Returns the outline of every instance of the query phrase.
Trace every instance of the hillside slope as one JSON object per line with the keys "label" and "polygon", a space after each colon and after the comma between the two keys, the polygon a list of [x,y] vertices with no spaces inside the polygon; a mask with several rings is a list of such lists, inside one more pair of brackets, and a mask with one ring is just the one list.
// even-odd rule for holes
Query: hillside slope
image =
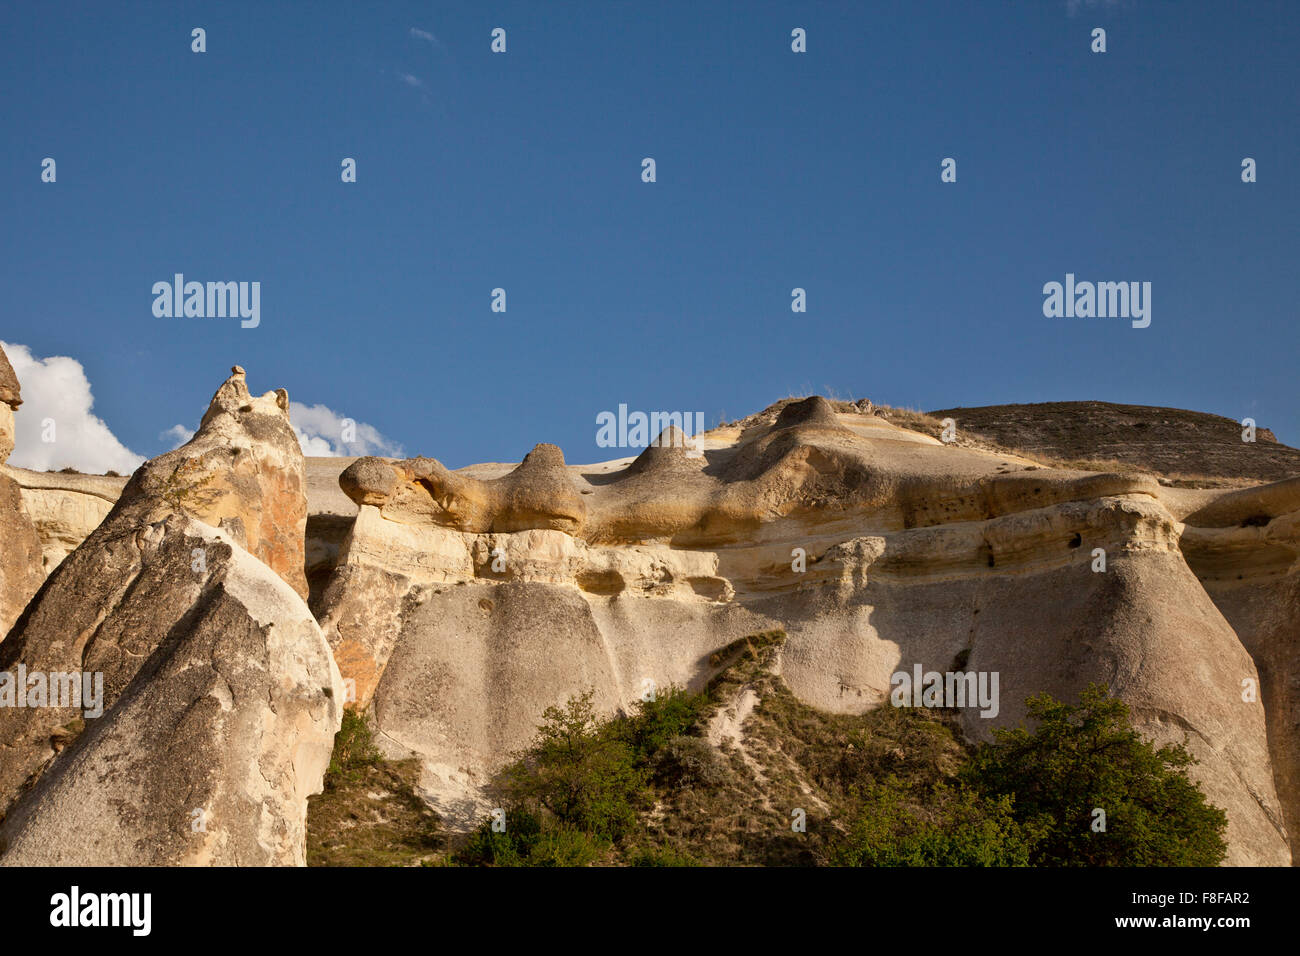
{"label": "hillside slope", "polygon": [[1269,482],[1300,475],[1300,450],[1278,443],[1270,430],[1257,427],[1255,443],[1242,441],[1242,424],[1218,415],[1171,408],[1080,401],[998,405],[942,409],[927,413],[936,418],[953,418],[960,431],[970,432],[1010,449],[1066,461],[1092,459],[1111,460],[1173,478],[1204,477]]}

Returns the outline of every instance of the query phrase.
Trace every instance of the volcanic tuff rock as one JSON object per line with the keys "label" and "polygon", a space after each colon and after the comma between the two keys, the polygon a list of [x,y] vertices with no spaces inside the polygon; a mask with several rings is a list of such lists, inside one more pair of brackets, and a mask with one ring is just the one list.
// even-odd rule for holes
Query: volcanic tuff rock
{"label": "volcanic tuff rock", "polygon": [[[198,858],[287,863],[302,858],[302,825],[306,794],[319,786],[338,721],[342,691],[327,648],[304,602],[303,539],[306,509],[302,452],[289,424],[289,399],[283,391],[252,399],[240,368],[219,388],[192,441],[139,467],[101,525],[51,573],[0,647],[0,670],[47,674],[103,674],[104,718],[92,718],[84,741],[56,757],[82,707],[0,708],[0,804],[7,805],[35,777],[45,774],[21,806],[38,833],[44,819],[65,819],[69,791],[96,814],[78,821],[145,838],[136,818],[116,819],[82,791],[109,764],[124,775],[105,791],[154,823],[177,810],[186,788],[170,794],[150,783],[165,778],[207,793],[223,814],[221,835]],[[41,841],[26,844],[23,858],[38,858],[38,842],[72,855],[74,844]],[[136,762],[114,758],[134,746],[160,760]],[[265,799],[269,808],[260,818],[236,807]],[[225,769],[201,787],[198,775],[206,764]],[[169,843],[157,851],[172,861],[189,851]],[[94,837],[121,852],[120,835]],[[6,824],[6,834],[17,849],[22,833]],[[154,851],[141,845],[130,858],[144,860]],[[101,857],[59,856],[92,863]],[[239,821],[257,832],[234,832]],[[191,752],[202,759],[192,767],[186,762]]]}
{"label": "volcanic tuff rock", "polygon": [[35,528],[42,554],[42,578],[49,575],[104,519],[120,496],[128,478],[55,472],[38,472],[7,466],[1,470],[16,482],[21,494],[23,508]]}
{"label": "volcanic tuff rock", "polygon": [[[23,508],[19,485],[5,474],[0,473],[0,639],[6,633],[39,586],[42,578],[40,561],[41,545],[37,532]],[[4,352],[0,348],[0,470],[14,447],[14,411],[21,403],[19,384]]]}
{"label": "volcanic tuff rock", "polygon": [[[307,796],[319,792],[342,716],[342,683],[316,622],[293,589],[227,535],[187,516],[173,515],[113,545],[139,562],[130,580],[117,579],[121,603],[98,607],[104,620],[86,652],[86,669],[103,668],[113,704],[103,717],[86,721],[88,726],[8,812],[0,832],[3,865],[304,865]],[[205,571],[194,571],[195,555],[204,555]]]}
{"label": "volcanic tuff rock", "polygon": [[179,508],[215,527],[231,527],[252,553],[277,571],[302,597],[308,594],[304,569],[304,538],[306,526],[305,461],[289,420],[287,393],[280,389],[255,398],[248,393],[243,369],[235,366],[229,379],[217,390],[198,431],[187,444],[144,464],[130,479],[108,476],[36,472],[10,467],[6,472],[21,486],[24,508],[38,529],[47,575],[105,519],[113,505],[129,506],[134,520],[147,521]]}
{"label": "volcanic tuff rock", "polygon": [[14,446],[14,424],[13,413],[21,404],[20,386],[13,369],[3,350],[0,348],[0,462],[6,461]]}
{"label": "volcanic tuff rock", "polygon": [[[1139,729],[1157,742],[1184,742],[1200,762],[1192,773],[1229,816],[1229,863],[1282,864],[1291,858],[1273,771],[1288,800],[1298,744],[1295,695],[1276,686],[1291,679],[1279,657],[1294,659],[1294,612],[1283,613],[1248,640],[1235,632],[1183,557],[1184,519],[1223,494],[1164,488],[1152,477],[1056,469],[988,448],[948,446],[855,406],[847,412],[815,397],[704,435],[698,459],[668,440],[632,460],[568,467],[553,446],[538,446],[520,466],[478,466],[452,473],[434,460],[359,459],[339,479],[358,511],[314,606],[344,676],[354,681],[357,706],[372,708],[383,746],[394,756],[421,758],[425,793],[452,826],[468,824],[483,806],[481,786],[510,753],[528,742],[544,708],[590,688],[605,712],[628,707],[650,687],[702,686],[712,674],[711,653],[745,634],[780,627],[789,634],[781,660],[782,677],[801,699],[824,710],[857,712],[882,704],[898,669],[999,671],[1001,710],[993,720],[965,711],[965,729],[975,738],[1023,717],[1025,697],[1043,690],[1071,700],[1091,680],[1105,681],[1130,704]],[[1294,531],[1297,503],[1274,490],[1273,535],[1245,546],[1280,567],[1294,568],[1296,552],[1274,541]],[[1243,683],[1263,678],[1263,701],[1242,698]],[[1097,548],[1106,553],[1106,570],[1094,571]]]}
{"label": "volcanic tuff rock", "polygon": [[1188,516],[1181,547],[1191,569],[1258,665],[1276,783],[1293,843],[1300,832],[1300,481],[1299,477],[1223,495]]}
{"label": "volcanic tuff rock", "polygon": [[[1182,741],[1200,761],[1191,773],[1229,817],[1229,863],[1288,862],[1289,838],[1300,826],[1300,477],[1238,489],[1170,486],[1169,474],[1194,473],[1208,440],[1216,469],[1242,485],[1260,462],[1266,479],[1300,453],[1280,445],[1238,445],[1187,429],[1126,426],[1146,444],[1121,435],[1107,446],[1100,423],[1110,414],[1127,423],[1142,410],[1092,403],[1081,423],[1047,421],[1029,405],[1019,444],[1071,458],[1115,458],[1165,472],[1158,476],[1053,468],[977,439],[957,414],[960,441],[944,446],[915,413],[813,399],[786,402],[697,438],[698,457],[669,435],[634,459],[569,467],[555,446],[539,446],[519,465],[486,464],[450,471],[432,459],[309,459],[306,559],[312,606],[358,706],[371,709],[379,743],[391,756],[420,758],[422,791],[452,829],[474,824],[490,774],[532,735],[544,708],[590,688],[605,713],[630,706],[650,688],[676,683],[698,688],[715,672],[715,651],[746,634],[779,627],[789,633],[778,663],[787,685],[808,704],[835,711],[860,712],[885,702],[896,670],[998,671],[1000,713],[990,720],[964,710],[965,730],[978,739],[1024,715],[1024,697],[1042,690],[1070,700],[1090,680],[1103,680],[1129,703],[1140,731],[1157,742]],[[12,470],[42,530],[46,556],[59,554],[93,516],[63,518],[39,496],[113,494],[113,489]],[[1155,408],[1153,423],[1196,420],[1196,414]]]}

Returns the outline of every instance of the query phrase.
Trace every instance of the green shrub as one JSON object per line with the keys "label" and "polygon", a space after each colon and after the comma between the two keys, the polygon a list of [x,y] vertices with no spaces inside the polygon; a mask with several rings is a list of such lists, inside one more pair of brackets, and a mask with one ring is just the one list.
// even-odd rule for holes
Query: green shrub
{"label": "green shrub", "polygon": [[705,739],[697,737],[677,736],[668,739],[656,752],[651,764],[654,781],[658,786],[669,789],[696,788],[715,788],[726,780],[726,769],[714,747]]}
{"label": "green shrub", "polygon": [[504,832],[494,832],[491,818],[483,821],[453,858],[456,863],[463,865],[516,867],[570,867],[587,866],[599,859],[608,851],[608,845],[570,826],[546,820],[540,815],[521,808],[512,808],[505,811]]}
{"label": "green shrub", "polygon": [[[1127,705],[1109,696],[1105,685],[1089,685],[1077,706],[1062,703],[1045,694],[1028,699],[1028,715],[1038,725],[1032,733],[1023,727],[995,731],[995,743],[980,746],[961,776],[988,796],[1013,798],[1015,819],[1041,833],[1031,859],[1035,865],[1218,866],[1225,854],[1226,814],[1210,804],[1185,771],[1195,761],[1181,745],[1154,748],[1130,726]],[[1105,812],[1105,831],[1093,830],[1097,809]]]}
{"label": "green shrub", "polygon": [[344,782],[358,780],[363,768],[379,766],[383,759],[382,754],[374,744],[368,718],[350,709],[345,709],[341,727],[335,738],[334,749],[325,775],[324,784],[327,789],[333,788]]}
{"label": "green shrub", "polygon": [[830,863],[842,866],[960,866],[965,867],[1024,866],[1029,862],[1033,836],[1012,818],[1010,798],[987,801],[971,790],[938,787],[921,806],[913,804],[905,787],[898,780],[868,786],[854,822],[847,836],[832,845]]}
{"label": "green shrub", "polygon": [[649,761],[669,739],[683,736],[705,716],[711,705],[707,695],[690,693],[680,687],[672,686],[656,696],[654,700],[637,702],[637,711],[633,716],[610,721],[611,731],[627,743],[639,761]]}
{"label": "green shrub", "polygon": [[558,821],[605,841],[616,841],[639,827],[638,809],[649,804],[648,772],[638,765],[633,747],[595,717],[591,691],[570,699],[564,708],[550,707],[543,713],[543,721],[533,745],[522,757],[504,770],[498,784],[507,805],[531,809],[544,808]]}

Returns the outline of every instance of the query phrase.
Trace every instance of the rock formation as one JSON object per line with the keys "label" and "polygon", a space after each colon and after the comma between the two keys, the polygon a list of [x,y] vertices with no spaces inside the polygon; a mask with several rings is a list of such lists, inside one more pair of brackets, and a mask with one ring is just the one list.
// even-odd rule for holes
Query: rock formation
{"label": "rock formation", "polygon": [[[238,367],[217,392],[192,441],[141,466],[103,521],[49,576],[0,647],[0,671],[42,676],[49,689],[42,706],[0,706],[0,802],[10,807],[0,839],[8,849],[3,862],[152,863],[163,862],[302,863],[305,797],[319,788],[341,715],[342,684],[320,631],[305,604],[304,539],[306,508],[303,458],[288,418],[288,397],[282,390],[253,399]],[[70,695],[81,674],[102,682],[102,697],[92,709]],[[202,810],[207,830],[190,829],[192,811]]]}
{"label": "rock formation", "polygon": [[1181,547],[1192,570],[1258,665],[1260,683],[1258,691],[1268,717],[1268,735],[1276,783],[1293,843],[1300,832],[1300,481],[1299,477],[1222,495],[1187,516]]}
{"label": "rock formation", "polygon": [[215,527],[227,527],[258,557],[279,573],[302,597],[307,595],[304,554],[306,521],[305,462],[289,421],[287,392],[280,390],[255,398],[248,393],[243,368],[236,367],[214,397],[198,431],[187,444],[147,463],[129,479],[106,476],[8,470],[21,488],[24,507],[40,534],[44,574],[49,573],[115,510],[129,509],[132,521],[143,523],[180,508]]}
{"label": "rock formation", "polygon": [[9,466],[7,472],[20,488],[23,508],[34,527],[40,542],[42,579],[50,574],[104,519],[120,496],[128,478],[59,472],[37,472]]}
{"label": "rock formation", "polygon": [[1173,478],[1192,471],[1200,477],[1244,478],[1254,482],[1280,480],[1300,472],[1300,450],[1280,444],[1270,429],[1257,427],[1253,442],[1242,441],[1243,423],[1225,417],[1180,409],[1084,401],[1056,402],[945,409],[929,413],[937,419],[952,418],[961,434],[974,434],[1029,453],[1067,460],[1078,459],[1108,460],[1155,470]]}
{"label": "rock formation", "polygon": [[[627,707],[650,686],[701,685],[710,677],[710,652],[747,633],[778,627],[789,633],[781,664],[784,679],[801,699],[825,710],[860,711],[886,701],[892,673],[913,669],[999,671],[1002,703],[995,719],[965,712],[966,731],[975,738],[1023,717],[1025,697],[1043,690],[1071,700],[1091,680],[1105,681],[1130,704],[1139,727],[1151,740],[1184,743],[1200,762],[1193,771],[1212,801],[1229,811],[1230,863],[1279,864],[1291,859],[1274,777],[1275,760],[1284,794],[1294,761],[1276,760],[1280,748],[1299,750],[1294,726],[1265,721],[1271,687],[1288,679],[1272,661],[1286,642],[1284,613],[1253,642],[1239,637],[1188,565],[1180,545],[1190,499],[1146,476],[1052,469],[1001,451],[947,445],[856,407],[843,412],[815,398],[786,405],[775,415],[705,435],[702,458],[667,440],[631,461],[569,468],[553,446],[540,445],[514,470],[480,468],[451,472],[432,459],[358,459],[340,475],[340,485],[359,510],[315,609],[359,707],[370,707],[390,753],[422,759],[424,790],[452,826],[473,817],[486,776],[529,738],[543,709],[589,688],[606,711]],[[1241,688],[1264,675],[1263,699],[1243,699]],[[1251,659],[1252,642],[1268,660]]]}
{"label": "rock formation", "polygon": [[[133,737],[156,745],[173,686],[181,698],[224,699],[181,680],[193,659],[272,659],[239,540],[309,599],[321,629],[317,637],[278,581],[277,628],[294,628],[304,649],[326,640],[343,678],[342,698],[369,712],[388,755],[420,759],[422,793],[453,831],[478,822],[489,775],[530,739],[544,709],[590,689],[603,712],[627,709],[651,687],[702,686],[715,672],[715,651],[752,632],[784,629],[779,673],[797,697],[820,709],[854,713],[886,703],[896,671],[996,671],[1001,681],[997,716],[961,711],[966,734],[979,740],[1023,717],[1025,697],[1043,691],[1071,701],[1089,681],[1104,681],[1125,700],[1145,737],[1184,744],[1199,761],[1191,774],[1229,818],[1229,864],[1288,864],[1300,815],[1300,476],[1242,488],[1258,458],[1264,479],[1286,471],[1294,449],[1245,447],[1241,465],[1213,421],[1215,482],[1045,465],[965,433],[955,445],[934,439],[933,423],[864,402],[790,401],[696,438],[697,453],[672,429],[634,459],[571,467],[554,445],[539,445],[517,465],[478,465],[452,472],[434,459],[309,459],[305,486],[279,399],[248,399],[239,374],[223,387],[188,452],[145,465],[103,523],[56,570],[0,652],[1,667],[24,642],[31,665],[99,668],[117,708],[69,747],[65,716],[0,731],[0,739],[28,747],[28,774],[66,746],[0,829],[13,860],[71,860],[74,847],[56,834],[82,825],[62,810],[112,765],[132,768],[111,781],[112,800],[150,799],[157,815],[127,833],[167,832],[156,861],[290,861],[288,856],[228,835],[220,846],[172,833],[186,808],[154,792],[124,748]],[[96,518],[80,497],[114,497],[112,479],[13,471],[52,565]],[[256,751],[259,765],[287,768],[280,733],[252,744],[242,728],[269,719],[261,703],[268,665],[241,675],[259,707],[195,717],[205,763],[229,769]],[[1089,456],[1069,427],[1054,421],[1040,441],[1022,428],[1011,437],[1069,458],[1116,457],[1175,467],[1178,452],[1131,437]],[[205,537],[209,572],[178,591],[175,563],[196,535]],[[281,690],[315,715],[311,688],[331,686],[314,663]],[[257,780],[205,804],[226,820],[256,799]],[[1090,406],[1085,439],[1112,413],[1145,434],[1132,407]],[[299,781],[315,779],[315,756],[285,772],[276,793],[304,792]],[[317,757],[323,732],[316,717],[297,720]],[[1158,410],[1179,442],[1195,422]],[[296,809],[274,815],[276,833],[290,833]],[[106,805],[88,797],[88,820],[109,819]],[[303,487],[311,500],[302,547]],[[223,447],[237,449],[228,470],[220,468]],[[992,427],[1007,417],[981,409]]]}
{"label": "rock formation", "polygon": [[14,424],[13,413],[22,403],[19,381],[4,351],[0,348],[0,462],[6,461],[14,447]]}
{"label": "rock formation", "polygon": [[19,485],[3,471],[3,465],[14,448],[14,412],[21,403],[20,386],[5,353],[0,348],[0,639],[7,632],[41,583],[41,545],[37,532],[23,507]]}
{"label": "rock formation", "polygon": [[[139,568],[123,590],[123,602],[110,610],[87,650],[86,669],[103,669],[111,707],[68,746],[11,809],[0,828],[0,863],[7,865],[304,865],[306,798],[319,790],[342,713],[342,683],[317,625],[300,597],[278,576],[222,532],[192,518],[176,515],[142,529],[121,548],[137,549]],[[194,572],[195,555],[202,555],[205,571]],[[132,624],[144,625],[144,635],[127,631]]]}

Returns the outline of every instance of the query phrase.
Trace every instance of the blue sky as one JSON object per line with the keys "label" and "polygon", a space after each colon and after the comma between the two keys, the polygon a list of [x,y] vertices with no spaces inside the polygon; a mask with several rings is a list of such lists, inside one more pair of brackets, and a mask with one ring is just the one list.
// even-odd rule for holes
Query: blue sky
{"label": "blue sky", "polygon": [[[82,363],[99,416],[130,450],[149,457],[172,445],[160,435],[177,423],[192,428],[231,364],[246,366],[255,392],[285,386],[293,399],[368,423],[403,449],[450,464],[518,460],[536,441],[555,441],[574,463],[622,455],[595,445],[597,413],[618,409],[702,411],[709,425],[810,390],[918,408],[1081,399],[1177,406],[1255,420],[1299,445],[1297,285],[1300,4],[1292,2],[857,2],[853,3],[533,2],[512,3],[207,3],[6,5],[0,13],[1,340]],[[1152,282],[1152,325],[1136,330],[1123,320],[1044,318],[1042,286],[1070,272],[1082,279]],[[244,330],[237,319],[155,318],[151,286],[179,271],[196,280],[261,282],[261,325]],[[940,183],[942,158],[957,159],[957,183]],[[791,313],[791,288],[807,289],[807,313]],[[340,182],[342,158],[357,159],[358,182]],[[207,53],[190,52],[192,27],[207,30]],[[1090,52],[1090,31],[1107,29],[1107,53]],[[507,53],[489,51],[493,27],[507,30]],[[56,158],[57,183],[40,182],[42,158]],[[1258,183],[1240,182],[1245,156],[1257,159]],[[806,29],[808,53],[790,51],[792,28]],[[656,158],[657,183],[640,181],[645,156]],[[507,313],[490,311],[494,287],[506,289]]]}

